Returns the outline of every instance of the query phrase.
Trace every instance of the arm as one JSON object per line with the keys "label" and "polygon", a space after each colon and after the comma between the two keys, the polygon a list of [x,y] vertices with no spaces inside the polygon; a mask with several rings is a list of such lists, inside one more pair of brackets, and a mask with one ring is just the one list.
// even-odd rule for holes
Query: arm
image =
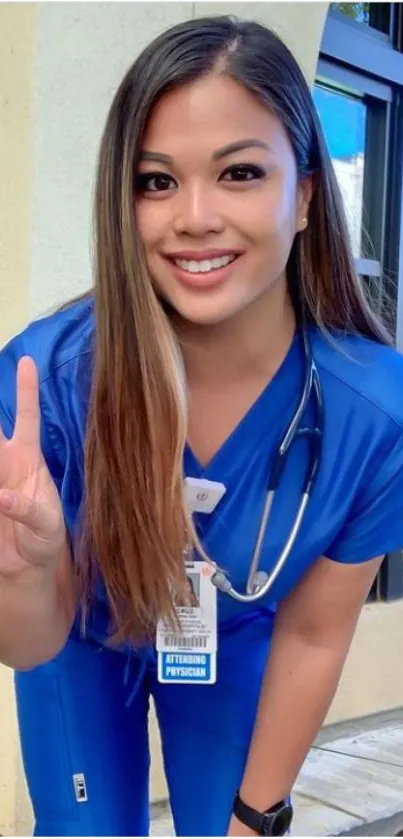
{"label": "arm", "polygon": [[[278,612],[271,651],[263,681],[256,723],[240,793],[244,801],[255,809],[263,811],[289,795],[301,767],[323,722],[336,690],[355,629],[360,612],[382,560],[378,558],[355,565],[343,564],[321,557],[282,604]],[[228,835],[254,835],[251,831],[232,817]]]}
{"label": "arm", "polygon": [[64,645],[73,622],[76,606],[76,591],[75,576],[60,496],[43,452],[47,447],[41,434],[43,427],[39,397],[39,380],[37,368],[30,358],[23,358],[18,362],[16,377],[13,365],[4,364],[7,354],[0,354],[1,399],[10,392],[15,393],[11,400],[16,409],[7,409],[0,403],[0,662],[17,669],[29,669],[54,657]]}
{"label": "arm", "polygon": [[65,644],[73,622],[76,610],[76,585],[70,551],[67,544],[58,562],[50,568],[34,567],[25,570],[17,577],[11,579],[1,578],[0,583],[0,662],[17,670],[31,669],[55,657]]}

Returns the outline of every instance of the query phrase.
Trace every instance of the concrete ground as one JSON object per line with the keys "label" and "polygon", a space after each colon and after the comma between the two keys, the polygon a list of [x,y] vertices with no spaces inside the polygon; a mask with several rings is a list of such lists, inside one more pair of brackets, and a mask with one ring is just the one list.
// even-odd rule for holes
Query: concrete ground
{"label": "concrete ground", "polygon": [[[292,831],[292,836],[396,836],[403,827],[403,709],[390,714],[323,729],[303,766],[294,791],[293,799],[295,814]],[[172,822],[167,804],[163,802],[153,806],[152,836],[174,836]]]}

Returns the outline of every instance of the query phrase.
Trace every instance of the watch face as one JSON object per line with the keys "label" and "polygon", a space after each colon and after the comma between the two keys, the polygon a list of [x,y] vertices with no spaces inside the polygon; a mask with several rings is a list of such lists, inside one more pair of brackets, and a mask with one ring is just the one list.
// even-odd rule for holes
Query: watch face
{"label": "watch face", "polygon": [[269,836],[282,836],[286,834],[291,824],[293,811],[291,805],[286,804],[278,810],[278,812],[264,815],[262,835]]}

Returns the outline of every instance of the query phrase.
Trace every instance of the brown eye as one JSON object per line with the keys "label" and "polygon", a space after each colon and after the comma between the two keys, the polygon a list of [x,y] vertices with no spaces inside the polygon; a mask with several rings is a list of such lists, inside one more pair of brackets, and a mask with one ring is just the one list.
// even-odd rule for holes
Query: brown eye
{"label": "brown eye", "polygon": [[167,191],[175,187],[175,182],[171,176],[163,173],[145,173],[143,174],[139,174],[136,179],[136,190],[142,192],[156,192]]}
{"label": "brown eye", "polygon": [[249,165],[234,165],[225,170],[222,176],[222,180],[241,182],[249,181],[263,178],[267,173],[259,166],[247,164]]}

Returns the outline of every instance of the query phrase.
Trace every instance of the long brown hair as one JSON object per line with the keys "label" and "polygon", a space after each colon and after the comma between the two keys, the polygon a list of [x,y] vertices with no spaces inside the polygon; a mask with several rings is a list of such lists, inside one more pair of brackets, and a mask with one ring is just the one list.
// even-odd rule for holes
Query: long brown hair
{"label": "long brown hair", "polygon": [[223,73],[237,80],[281,119],[291,142],[300,178],[313,174],[315,186],[307,229],[296,237],[289,259],[288,276],[291,293],[298,298],[307,319],[325,330],[338,329],[357,333],[387,343],[389,333],[370,308],[354,267],[340,194],[309,88],[291,52],[273,32],[258,24],[226,16],[187,21],[168,30],[146,48],[125,76],[112,103],[100,148],[95,205],[95,337],[94,370],[85,446],[85,486],[83,567],[87,594],[97,568],[107,588],[116,640],[138,639],[151,635],[158,617],[173,618],[173,589],[183,597],[187,587],[182,553],[187,543],[198,544],[184,500],[182,462],[186,436],[186,388],[175,336],[168,316],[153,290],[136,224],[134,204],[134,181],[144,132],[151,109],[164,93],[210,72]]}

